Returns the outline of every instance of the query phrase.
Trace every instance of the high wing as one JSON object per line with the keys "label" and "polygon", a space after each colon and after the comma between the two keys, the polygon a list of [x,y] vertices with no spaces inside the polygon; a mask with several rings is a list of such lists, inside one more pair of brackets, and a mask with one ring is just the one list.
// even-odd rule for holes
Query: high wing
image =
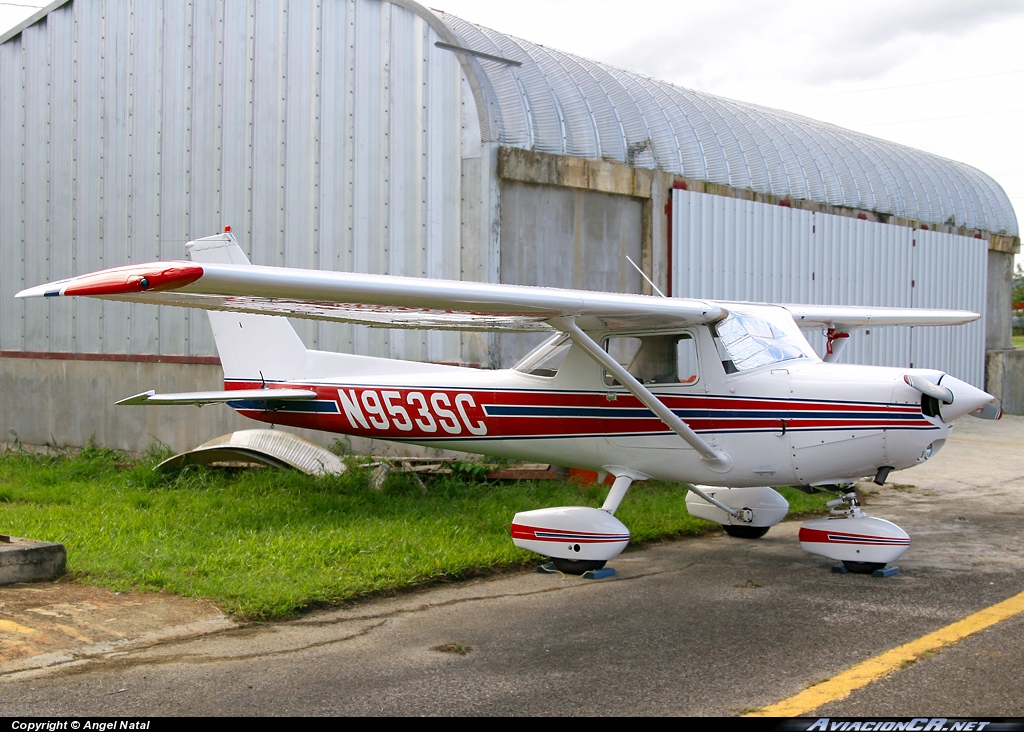
{"label": "high wing", "polygon": [[782,306],[790,312],[800,327],[832,327],[838,330],[849,330],[869,326],[875,327],[899,325],[921,326],[930,325],[956,325],[968,323],[978,319],[981,315],[968,311],[926,309],[815,305],[787,304]]}
{"label": "high wing", "polygon": [[[535,287],[243,265],[172,261],[123,266],[37,286],[18,292],[17,297],[89,296],[98,298],[207,309],[321,319],[383,327],[469,330],[552,331],[551,319],[573,317],[581,328],[668,327],[710,323],[722,318],[732,303]],[[800,326],[844,329],[890,325],[954,325],[976,320],[979,314],[963,311],[810,305],[784,305]]]}
{"label": "high wing", "polygon": [[650,327],[684,326],[712,322],[724,316],[721,306],[700,300],[617,294],[546,288],[230,264],[175,261],[132,265],[101,271],[22,290],[16,297],[92,296],[98,298],[218,310],[330,320],[384,327],[470,330],[551,331],[551,318],[574,317],[583,328],[639,326]]}

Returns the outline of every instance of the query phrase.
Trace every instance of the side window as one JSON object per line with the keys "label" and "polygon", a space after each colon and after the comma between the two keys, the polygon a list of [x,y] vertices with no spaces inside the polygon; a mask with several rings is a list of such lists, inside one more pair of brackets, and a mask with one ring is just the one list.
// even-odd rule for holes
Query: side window
{"label": "side window", "polygon": [[540,345],[520,361],[514,368],[515,370],[537,376],[554,377],[558,372],[572,345],[567,335],[557,334]]}
{"label": "side window", "polygon": [[[691,335],[683,334],[619,337],[606,339],[605,348],[609,354],[640,382],[646,384],[693,384],[698,378],[696,345]],[[606,386],[616,386],[620,385],[613,375],[605,372],[604,377]]]}
{"label": "side window", "polygon": [[697,381],[698,375],[698,367],[695,341],[690,334],[683,334],[676,343],[677,357],[677,373],[679,382],[686,384],[691,384]]}

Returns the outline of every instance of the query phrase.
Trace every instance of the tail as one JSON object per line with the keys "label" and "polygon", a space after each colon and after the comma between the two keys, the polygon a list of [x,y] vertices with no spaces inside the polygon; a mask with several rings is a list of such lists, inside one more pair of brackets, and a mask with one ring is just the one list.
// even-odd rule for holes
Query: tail
{"label": "tail", "polygon": [[[207,311],[224,373],[225,381],[238,380],[259,382],[268,381],[291,381],[301,377],[306,361],[307,349],[286,317],[215,311]],[[227,232],[189,242],[187,246],[190,260],[200,263],[230,264],[247,266],[251,264],[231,233]]]}

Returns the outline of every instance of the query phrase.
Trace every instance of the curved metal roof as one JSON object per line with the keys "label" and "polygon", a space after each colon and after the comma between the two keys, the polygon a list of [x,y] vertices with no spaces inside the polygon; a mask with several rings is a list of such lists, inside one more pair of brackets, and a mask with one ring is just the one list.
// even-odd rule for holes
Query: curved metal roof
{"label": "curved metal roof", "polygon": [[518,39],[437,11],[461,47],[522,63],[518,66],[480,57],[473,60],[482,77],[475,80],[489,112],[481,118],[493,128],[483,136],[510,146],[569,156],[613,160],[770,194],[874,211],[931,223],[950,222],[961,227],[1017,235],[1018,227],[1012,205],[1002,188],[990,177],[968,165],[795,114],[686,89]]}

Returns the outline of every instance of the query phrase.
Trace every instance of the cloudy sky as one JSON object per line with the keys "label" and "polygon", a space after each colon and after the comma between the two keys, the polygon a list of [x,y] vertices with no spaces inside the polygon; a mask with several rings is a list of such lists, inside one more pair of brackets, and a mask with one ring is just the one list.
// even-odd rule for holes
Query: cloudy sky
{"label": "cloudy sky", "polygon": [[[1019,221],[1024,213],[1024,58],[1019,51],[1024,33],[1024,0],[772,0],[475,0],[435,0],[430,4],[474,22],[536,42],[694,89],[784,109],[911,146],[975,166],[996,179],[1014,202]],[[34,11],[33,0],[0,1],[0,29],[7,29]]]}

